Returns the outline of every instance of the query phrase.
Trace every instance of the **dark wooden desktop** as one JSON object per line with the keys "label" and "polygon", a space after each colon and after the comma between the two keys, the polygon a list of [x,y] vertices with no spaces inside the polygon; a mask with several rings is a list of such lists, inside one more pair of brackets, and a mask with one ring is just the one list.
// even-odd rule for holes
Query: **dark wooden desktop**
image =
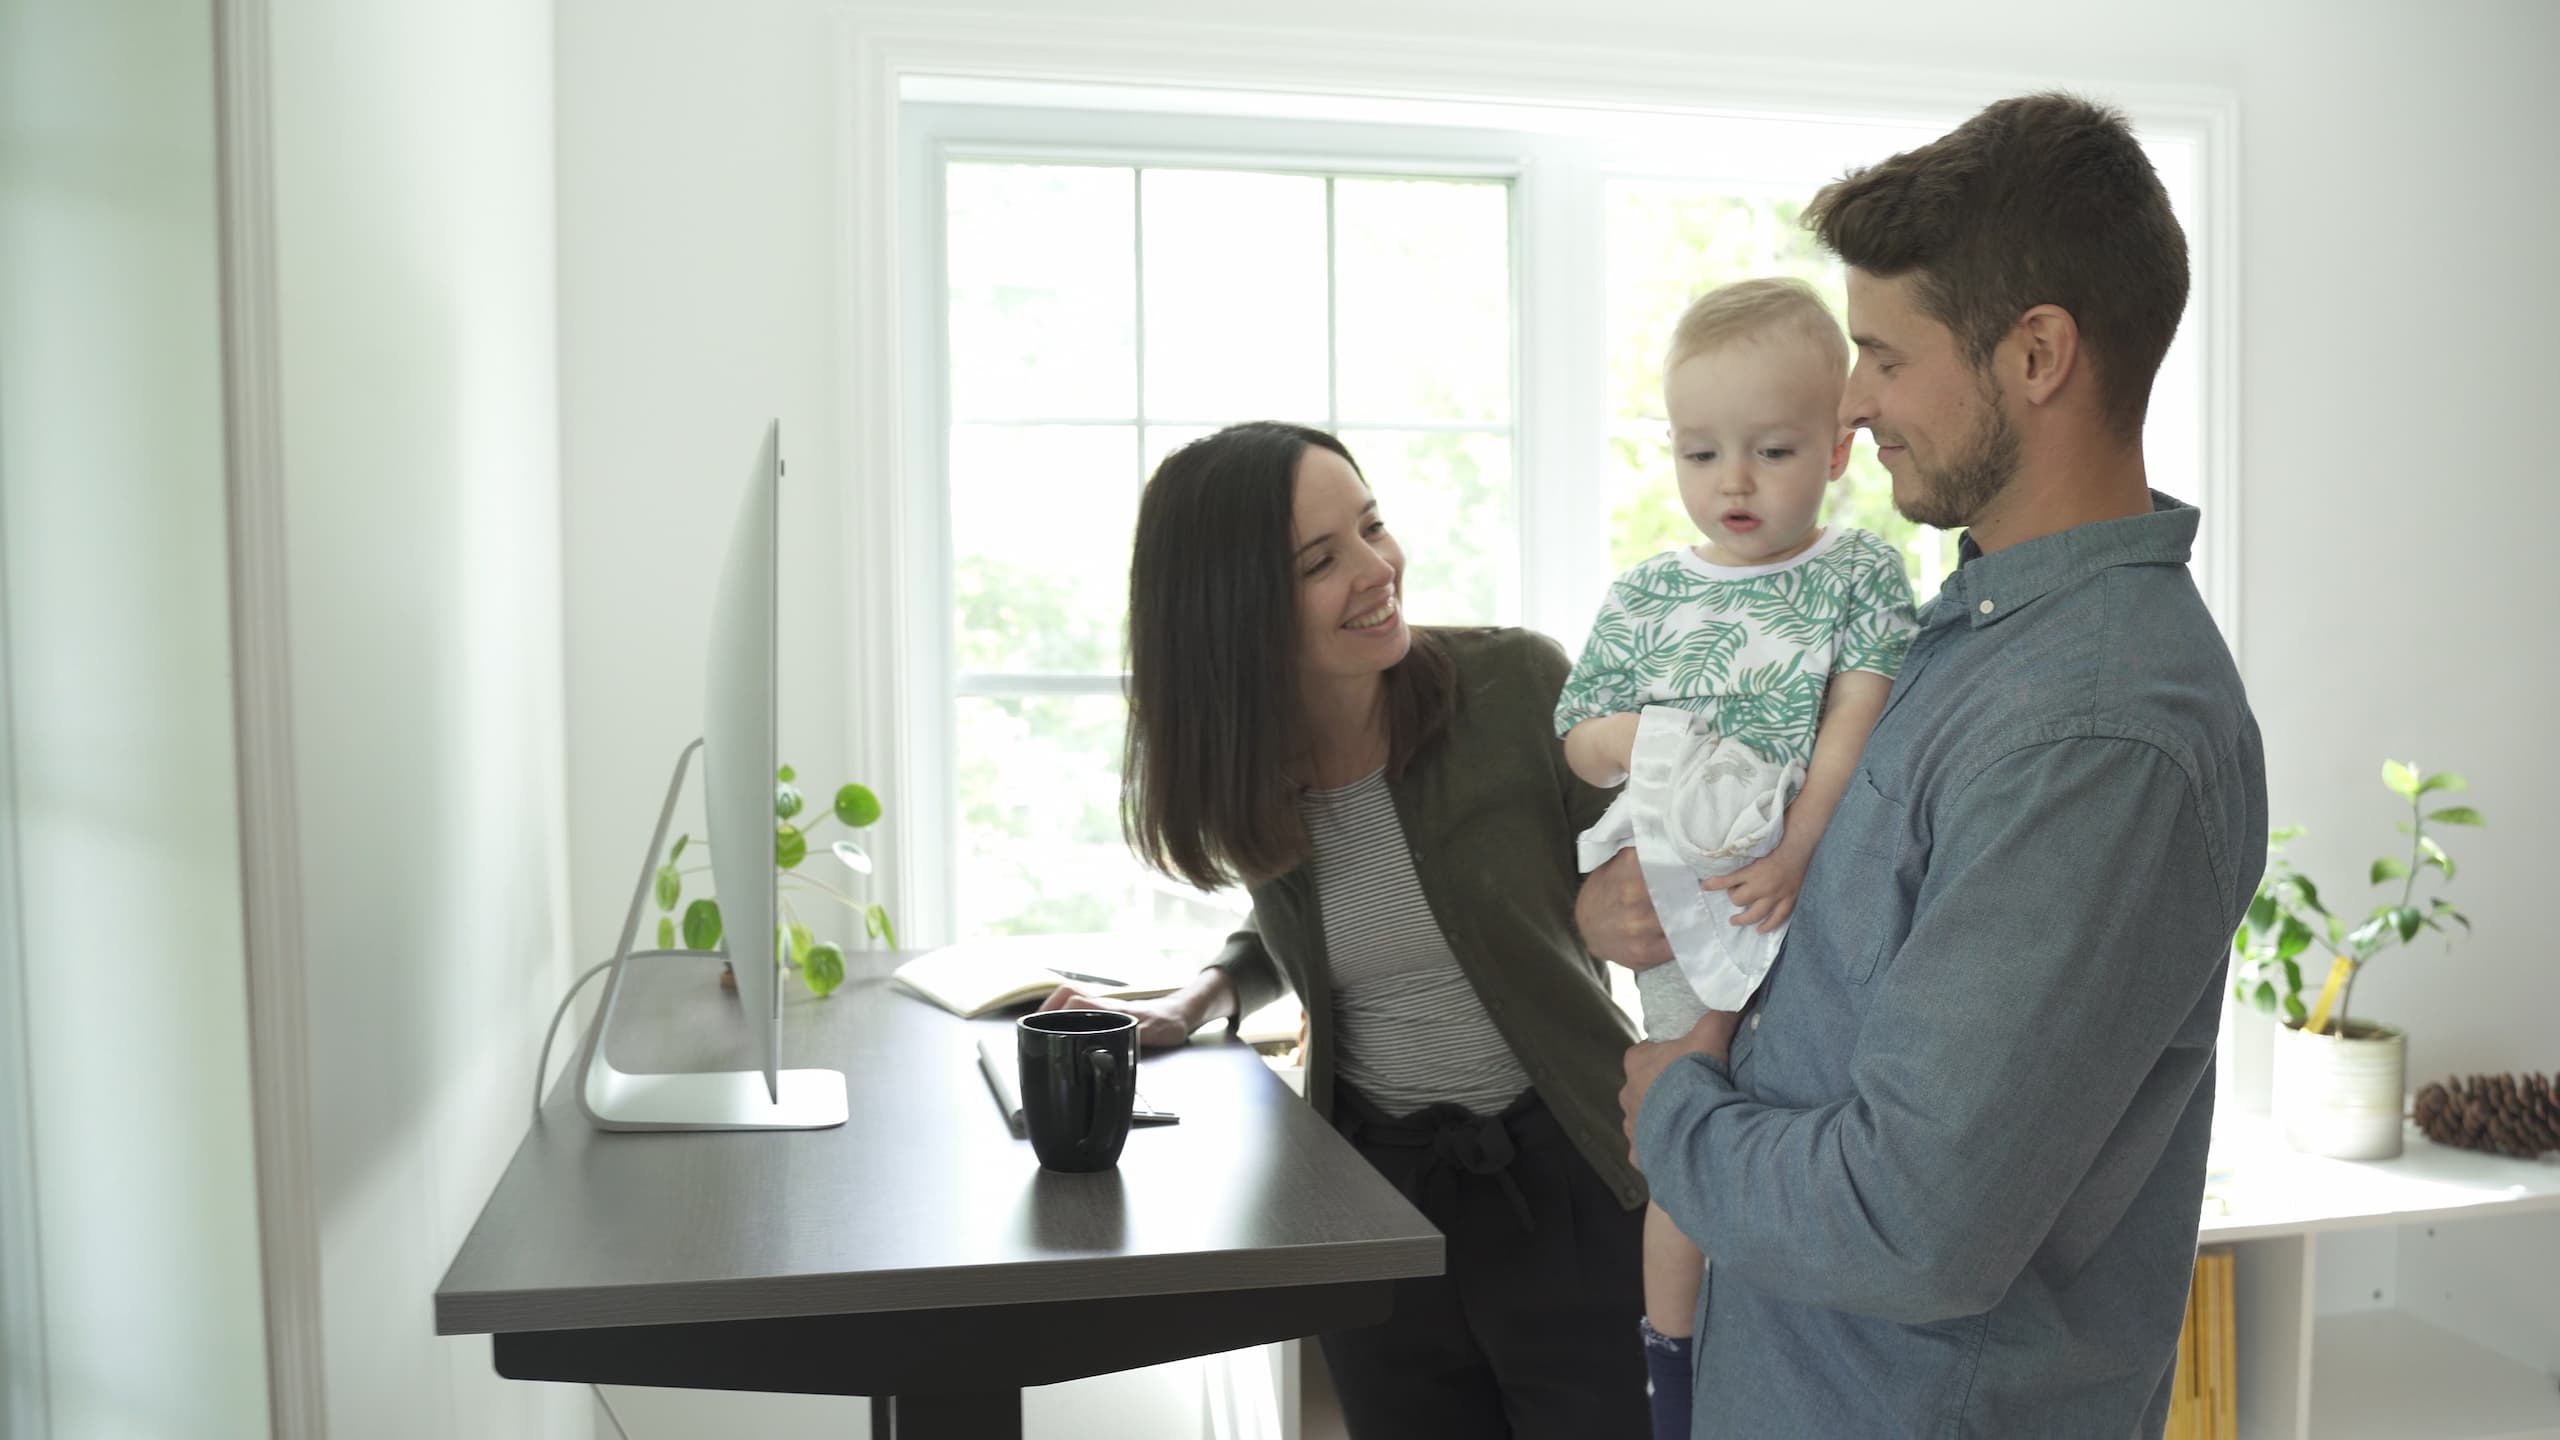
{"label": "dark wooden desktop", "polygon": [[[887,982],[896,954],[854,954],[846,986],[822,1002],[793,984],[786,1002],[784,1064],[844,1070],[851,1116],[841,1129],[778,1133],[599,1133],[586,1124],[562,1076],[434,1294],[437,1334],[491,1334],[497,1372],[513,1379],[871,1396],[874,1437],[1020,1435],[1019,1389],[1374,1322],[1387,1314],[1395,1279],[1440,1273],[1443,1239],[1245,1046],[1217,1042],[1147,1056],[1139,1089],[1181,1123],[1133,1130],[1117,1170],[1084,1176],[1046,1173],[1006,1127],[974,1062],[978,1034],[1010,1031],[1011,1018],[963,1022]],[[716,984],[716,961],[638,960],[622,999],[614,1061],[628,1070],[730,1069],[747,1050],[738,1003]]]}

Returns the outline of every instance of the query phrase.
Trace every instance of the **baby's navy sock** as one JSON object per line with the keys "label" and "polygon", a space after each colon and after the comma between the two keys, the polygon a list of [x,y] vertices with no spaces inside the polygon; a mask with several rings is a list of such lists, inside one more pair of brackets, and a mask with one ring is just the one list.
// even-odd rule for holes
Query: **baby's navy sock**
{"label": "baby's navy sock", "polygon": [[1654,1328],[1648,1318],[1639,1320],[1648,1373],[1653,1435],[1656,1440],[1688,1440],[1691,1433],[1693,1337],[1668,1337]]}

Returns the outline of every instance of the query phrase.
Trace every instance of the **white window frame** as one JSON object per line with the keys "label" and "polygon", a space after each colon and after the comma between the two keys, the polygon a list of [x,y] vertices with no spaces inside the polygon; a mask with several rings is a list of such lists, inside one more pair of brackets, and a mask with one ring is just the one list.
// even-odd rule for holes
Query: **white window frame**
{"label": "white window frame", "polygon": [[[1551,305],[1529,315],[1524,297],[1569,293],[1550,279],[1523,274],[1544,247],[1523,243],[1524,216],[1569,210],[1545,201],[1544,188],[1589,167],[1558,156],[1560,146],[1517,134],[1435,127],[1191,115],[1170,123],[1163,114],[921,103],[906,106],[904,194],[932,235],[907,253],[904,291],[922,311],[947,297],[944,175],[951,162],[989,161],[1500,181],[1510,186],[1510,235],[1514,364],[1508,421],[1456,428],[1508,432],[1513,450],[1513,516],[1518,545],[1500,582],[1499,619],[1554,630],[1569,596],[1582,609],[1605,581],[1604,515],[1554,488],[1521,483],[1527,472],[1564,473],[1558,462],[1578,451],[1587,469],[1606,441],[1605,415],[1597,415],[1598,373],[1585,366],[1596,404],[1588,408],[1542,403],[1547,386],[1575,381],[1554,364],[1528,375],[1522,355],[1599,349],[1596,311]],[[956,768],[947,746],[956,698],[979,695],[1116,694],[1120,677],[961,673],[955,664],[947,618],[913,633],[906,723],[917,735],[918,791],[939,800],[918,831],[919,873],[911,914],[949,933],[957,908]],[[931,615],[948,617],[953,607],[945,450],[951,425],[971,419],[951,413],[944,310],[922,321],[934,349],[909,354],[921,374],[909,390],[907,480],[914,555],[946,560],[910,593],[928,600]],[[1596,256],[1599,212],[1586,205],[1588,241]]]}
{"label": "white window frame", "polygon": [[[1607,439],[1601,187],[1622,173],[1716,180],[1674,163],[1645,164],[1600,137],[1623,130],[1625,111],[1948,124],[1998,96],[2054,86],[2058,77],[1964,77],[1879,91],[1871,74],[1792,63],[1772,68],[1784,90],[1700,79],[1735,72],[1729,59],[1666,49],[1559,57],[1536,47],[1490,41],[1445,44],[1362,35],[1355,49],[1299,30],[1244,34],[1232,27],[1023,22],[1000,36],[911,16],[847,16],[840,55],[848,165],[839,209],[845,231],[841,360],[848,387],[842,452],[856,475],[899,478],[853,484],[847,511],[850,754],[860,773],[900,776],[907,788],[877,851],[907,944],[948,940],[956,907],[948,518],[942,478],[948,428],[940,159],[959,152],[1149,164],[1218,163],[1339,173],[1500,174],[1513,183],[1515,493],[1520,622],[1571,640],[1607,579],[1605,513],[1574,491],[1596,469]],[[2202,222],[2189,235],[2196,284],[2189,322],[2202,377],[2198,502],[2210,517],[2199,561],[2208,602],[2238,650],[2237,505],[2236,103],[2227,91],[2091,82],[2145,133],[2193,145]],[[1405,125],[1379,119],[1422,100],[1477,123]],[[1568,117],[1542,132],[1504,126],[1523,105]],[[1289,119],[1251,118],[1235,92],[1266,94]],[[998,93],[1032,104],[948,104]]]}

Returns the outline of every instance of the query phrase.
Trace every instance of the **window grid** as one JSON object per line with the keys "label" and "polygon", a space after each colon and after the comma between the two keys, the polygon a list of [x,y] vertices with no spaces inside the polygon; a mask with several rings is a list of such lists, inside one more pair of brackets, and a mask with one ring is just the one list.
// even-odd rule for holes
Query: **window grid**
{"label": "window grid", "polygon": [[1132,181],[1133,329],[1133,409],[1138,413],[1132,425],[1137,437],[1138,485],[1143,486],[1145,479],[1145,442],[1147,399],[1147,348],[1145,187],[1147,172],[1143,167],[1133,167]]}
{"label": "window grid", "polygon": [[[1148,367],[1145,200],[1148,175],[1168,169],[1223,169],[1263,175],[1316,177],[1324,182],[1326,360],[1324,429],[1347,438],[1365,433],[1482,435],[1503,440],[1517,458],[1519,417],[1515,401],[1509,423],[1391,418],[1344,423],[1340,415],[1340,325],[1336,186],[1343,173],[1246,162],[1171,166],[1141,163],[1103,166],[1004,154],[949,154],[944,166],[1004,163],[1126,169],[1132,172],[1132,361],[1135,414],[1126,416],[1064,415],[1007,416],[963,415],[951,410],[945,388],[946,434],[968,427],[1129,429],[1137,435],[1137,485],[1143,486],[1151,470],[1145,438],[1149,431],[1218,428],[1229,420],[1148,414],[1146,383]],[[1011,698],[1044,695],[1120,693],[1126,672],[997,672],[954,669],[952,690],[956,698]],[[1418,170],[1410,172],[1357,172],[1356,179],[1448,183],[1501,183],[1508,193],[1507,177],[1468,173],[1436,174]],[[1506,232],[1516,224],[1506,192]],[[1517,264],[1506,240],[1506,267]]]}
{"label": "window grid", "polygon": [[1340,325],[1338,270],[1338,228],[1335,204],[1335,177],[1328,175],[1324,180],[1325,218],[1326,355],[1326,429],[1338,432],[1339,422]]}
{"label": "window grid", "polygon": [[[1411,167],[1320,174],[1281,164],[1196,166],[1187,159],[1178,163],[1068,161],[1082,168],[1123,170],[1130,176],[1130,376],[1133,403],[1126,414],[997,414],[984,404],[964,415],[949,382],[941,387],[946,537],[959,539],[949,522],[963,517],[950,459],[964,427],[986,433],[1052,427],[1067,431],[1127,433],[1134,442],[1135,486],[1142,488],[1163,436],[1210,430],[1239,417],[1152,413],[1148,378],[1158,360],[1148,326],[1150,253],[1147,216],[1151,180],[1165,172],[1210,169],[1322,180],[1324,413],[1308,420],[1345,437],[1359,454],[1362,436],[1479,437],[1508,457],[1501,483],[1515,492],[1522,423],[1516,339],[1505,339],[1506,372],[1499,387],[1502,420],[1398,418],[1391,410],[1360,421],[1344,421],[1343,234],[1341,179],[1500,186],[1498,260],[1508,335],[1517,336],[1517,190],[1509,174],[1433,173]],[[948,774],[957,802],[942,894],[960,934],[985,926],[1051,929],[1078,900],[1122,916],[1132,899],[1158,924],[1197,925],[1232,901],[1197,895],[1122,858],[1128,880],[1096,870],[1098,858],[1079,842],[1045,854],[1040,869],[1064,883],[1024,888],[1016,853],[1027,842],[1038,852],[1058,831],[1038,820],[1027,834],[1018,818],[995,819],[988,830],[967,809],[991,803],[999,816],[1019,816],[1017,780],[1000,769],[970,778],[965,739]],[[1045,746],[1082,731],[1091,744],[1096,704],[1125,694],[1125,672],[964,668],[955,662],[945,672],[955,740],[985,725]],[[1060,774],[1055,799],[1071,815],[1103,803],[1094,774]],[[955,605],[950,610],[947,653],[956,662],[983,632]],[[1048,167],[1053,161],[942,152],[943,194],[953,168],[976,163]],[[1518,588],[1507,568],[1497,568],[1490,597],[1497,618],[1510,619]],[[954,542],[945,552],[945,565],[957,572],[964,551]],[[1087,920],[1064,919],[1069,928],[1090,928]],[[1085,896],[1060,894],[1088,886]]]}

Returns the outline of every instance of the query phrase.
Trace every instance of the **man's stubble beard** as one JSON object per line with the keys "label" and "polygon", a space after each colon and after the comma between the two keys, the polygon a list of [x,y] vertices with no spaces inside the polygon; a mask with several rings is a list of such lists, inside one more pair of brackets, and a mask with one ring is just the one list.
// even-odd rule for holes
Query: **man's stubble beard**
{"label": "man's stubble beard", "polygon": [[2016,479],[2020,459],[2020,440],[2000,405],[1997,390],[1985,384],[1986,420],[1967,449],[1937,471],[1915,468],[1915,496],[1907,507],[1897,501],[1896,510],[1910,521],[1943,529],[1961,529],[1976,523],[1984,509]]}

